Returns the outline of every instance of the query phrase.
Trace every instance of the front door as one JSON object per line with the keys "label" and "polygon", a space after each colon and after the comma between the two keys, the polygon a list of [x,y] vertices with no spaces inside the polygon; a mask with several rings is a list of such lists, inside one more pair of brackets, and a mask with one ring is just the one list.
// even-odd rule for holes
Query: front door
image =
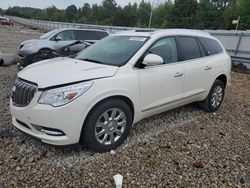
{"label": "front door", "polygon": [[156,66],[149,66],[138,70],[138,74],[140,83],[141,94],[140,92],[141,100],[141,110],[143,118],[166,110],[174,107],[178,105],[183,97],[184,70],[183,64],[178,61],[178,56],[176,42],[175,37],[169,37],[158,40],[148,51],[148,53],[156,54],[162,57],[164,61],[164,64]]}
{"label": "front door", "polygon": [[54,46],[55,44],[55,49],[57,50],[68,45],[73,43],[74,41],[75,43],[75,37],[74,30],[66,30],[64,31],[63,31],[57,34],[53,39],[55,41]]}

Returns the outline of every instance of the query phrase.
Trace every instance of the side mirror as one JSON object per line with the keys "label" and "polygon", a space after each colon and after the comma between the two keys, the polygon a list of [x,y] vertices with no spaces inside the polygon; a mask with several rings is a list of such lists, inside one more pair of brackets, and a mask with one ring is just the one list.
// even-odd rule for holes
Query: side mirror
{"label": "side mirror", "polygon": [[163,64],[164,60],[159,55],[153,54],[149,54],[145,56],[143,61],[142,63],[147,66],[154,66]]}
{"label": "side mirror", "polygon": [[57,41],[61,41],[62,39],[62,37],[60,36],[56,36],[55,40]]}

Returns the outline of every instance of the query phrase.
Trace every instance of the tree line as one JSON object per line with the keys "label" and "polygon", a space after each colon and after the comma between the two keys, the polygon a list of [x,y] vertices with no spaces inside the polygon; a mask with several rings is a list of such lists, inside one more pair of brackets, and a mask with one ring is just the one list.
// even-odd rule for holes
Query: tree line
{"label": "tree line", "polygon": [[236,20],[240,16],[241,19],[239,29],[245,30],[250,28],[250,0],[177,0],[173,1],[169,0],[159,4],[151,3],[148,1],[143,0],[139,3],[129,4],[123,7],[118,5],[115,0],[103,0],[102,4],[92,4],[86,3],[81,7],[76,7],[76,5],[69,5],[66,9],[62,10],[54,6],[49,7],[44,9],[40,9],[28,7],[11,7],[6,10],[0,10],[4,14],[21,17],[35,19],[76,23],[110,25],[116,26],[139,27],[148,27],[151,13],[152,13],[152,18],[151,27],[156,28],[185,28],[208,29],[233,29],[236,27],[232,24],[232,20]]}

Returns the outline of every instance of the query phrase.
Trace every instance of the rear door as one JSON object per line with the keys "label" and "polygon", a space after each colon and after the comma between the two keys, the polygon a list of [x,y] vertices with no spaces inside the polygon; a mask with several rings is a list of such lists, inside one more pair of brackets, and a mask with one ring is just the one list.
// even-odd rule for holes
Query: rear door
{"label": "rear door", "polygon": [[184,67],[185,71],[184,90],[184,97],[189,101],[191,97],[194,100],[199,100],[203,98],[207,93],[211,86],[210,87],[211,81],[211,70],[210,66],[211,62],[204,56],[206,56],[205,52],[197,38],[188,36],[179,36],[178,39],[178,44],[181,50],[181,54]]}

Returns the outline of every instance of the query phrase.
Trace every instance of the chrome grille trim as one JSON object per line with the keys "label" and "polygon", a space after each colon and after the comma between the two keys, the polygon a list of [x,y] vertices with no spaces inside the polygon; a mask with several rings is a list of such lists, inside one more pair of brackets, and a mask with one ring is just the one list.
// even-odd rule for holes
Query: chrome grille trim
{"label": "chrome grille trim", "polygon": [[34,96],[37,91],[37,86],[30,83],[28,83],[18,78],[17,78],[14,83],[12,91],[12,99],[13,105],[20,107],[24,107],[28,105],[29,105]]}

